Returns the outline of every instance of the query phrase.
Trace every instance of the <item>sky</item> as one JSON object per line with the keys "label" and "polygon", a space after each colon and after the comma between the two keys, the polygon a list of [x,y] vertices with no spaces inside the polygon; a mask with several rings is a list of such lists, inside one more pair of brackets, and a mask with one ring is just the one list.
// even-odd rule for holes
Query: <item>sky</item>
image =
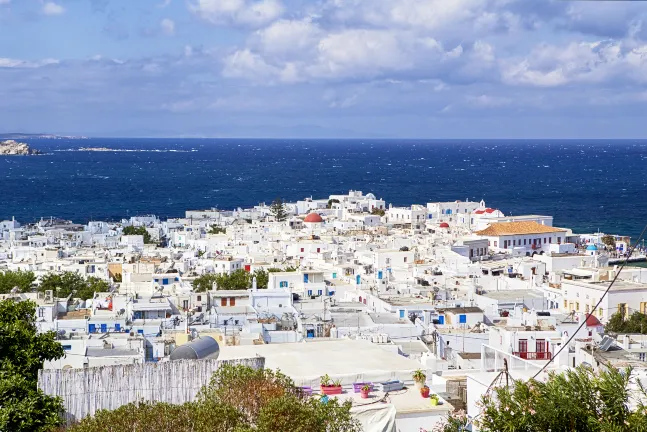
{"label": "sky", "polygon": [[647,2],[632,1],[495,0],[0,0],[0,132],[46,133],[93,136],[218,137],[515,138],[647,138]]}

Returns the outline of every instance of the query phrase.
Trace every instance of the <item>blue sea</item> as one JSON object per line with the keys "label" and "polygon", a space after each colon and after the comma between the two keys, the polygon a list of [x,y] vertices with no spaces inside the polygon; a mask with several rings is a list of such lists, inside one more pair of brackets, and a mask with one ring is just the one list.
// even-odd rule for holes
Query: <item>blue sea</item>
{"label": "blue sea", "polygon": [[[24,223],[51,216],[82,222],[92,219],[115,220],[139,214],[155,214],[163,218],[183,216],[185,210],[216,207],[222,209],[250,206],[279,197],[290,201],[312,196],[319,198],[353,189],[372,193],[395,205],[455,200],[485,200],[488,206],[499,208],[506,214],[553,214],[555,226],[570,227],[579,233],[601,231],[637,237],[647,219],[647,140],[593,141],[527,140],[298,140],[222,139],[105,139],[80,140],[52,139],[22,139],[34,148],[46,152],[44,156],[22,157],[0,157],[0,220],[14,216]],[[82,147],[106,147],[122,151],[108,152],[77,151]]]}

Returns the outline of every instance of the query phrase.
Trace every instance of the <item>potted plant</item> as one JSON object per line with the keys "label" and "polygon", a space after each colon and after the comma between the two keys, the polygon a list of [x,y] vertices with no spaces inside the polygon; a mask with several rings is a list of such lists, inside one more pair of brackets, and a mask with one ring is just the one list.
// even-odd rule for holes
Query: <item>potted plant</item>
{"label": "potted plant", "polygon": [[371,389],[372,388],[368,385],[364,385],[361,389],[361,398],[363,398],[365,399],[369,397],[369,393]]}
{"label": "potted plant", "polygon": [[423,398],[425,398],[429,397],[430,393],[430,389],[428,386],[424,385],[424,386],[420,388],[420,393]]}
{"label": "potted plant", "polygon": [[327,375],[322,376],[320,380],[321,387],[321,392],[326,395],[334,395],[342,393],[342,388],[340,380],[333,382],[331,378]]}
{"label": "potted plant", "polygon": [[421,369],[417,369],[412,375],[415,385],[416,389],[420,389],[425,385],[426,379],[426,375]]}
{"label": "potted plant", "polygon": [[434,394],[433,394],[429,396],[431,405],[433,406],[437,406],[439,401],[439,399],[438,395]]}

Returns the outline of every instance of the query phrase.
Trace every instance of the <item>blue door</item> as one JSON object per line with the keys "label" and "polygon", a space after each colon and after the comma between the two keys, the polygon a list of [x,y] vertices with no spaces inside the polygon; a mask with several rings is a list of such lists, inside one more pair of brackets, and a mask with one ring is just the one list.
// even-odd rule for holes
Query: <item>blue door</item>
{"label": "blue door", "polygon": [[307,332],[306,337],[309,338],[314,338],[314,329],[308,329]]}
{"label": "blue door", "polygon": [[106,333],[107,331],[107,324],[100,324],[100,328],[102,333]]}
{"label": "blue door", "polygon": [[445,323],[445,317],[441,315],[441,316],[438,317],[439,324],[444,325]]}
{"label": "blue door", "polygon": [[96,325],[94,324],[89,324],[89,333],[95,333],[96,331]]}
{"label": "blue door", "polygon": [[382,271],[378,271],[378,279],[381,280],[383,276],[383,275]]}
{"label": "blue door", "polygon": [[335,279],[336,279],[337,275],[337,273],[333,272],[332,274],[332,278]]}
{"label": "blue door", "polygon": [[321,296],[322,294],[322,290],[318,290],[318,295]]}
{"label": "blue door", "polygon": [[399,313],[400,318],[405,318],[405,310],[400,310]]}
{"label": "blue door", "polygon": [[359,284],[361,283],[361,277],[362,276],[358,275],[356,277],[356,284],[360,285]]}
{"label": "blue door", "polygon": [[121,327],[119,323],[115,323],[115,330],[116,332],[120,332],[121,331]]}
{"label": "blue door", "polygon": [[462,324],[466,324],[466,316],[465,314],[461,314],[460,316],[459,314],[459,323]]}
{"label": "blue door", "polygon": [[308,283],[309,281],[309,276],[308,274],[304,274],[303,277],[303,279],[304,283]]}
{"label": "blue door", "polygon": [[168,278],[164,278],[163,281],[163,285],[167,285],[169,284],[169,280]]}

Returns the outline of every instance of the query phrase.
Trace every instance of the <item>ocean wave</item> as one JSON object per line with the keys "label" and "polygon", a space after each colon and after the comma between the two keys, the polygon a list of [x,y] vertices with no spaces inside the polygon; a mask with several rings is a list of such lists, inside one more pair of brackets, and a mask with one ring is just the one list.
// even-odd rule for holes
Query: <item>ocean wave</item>
{"label": "ocean wave", "polygon": [[186,150],[168,149],[124,149],[102,148],[81,148],[75,149],[71,148],[69,149],[62,149],[52,150],[55,152],[142,152],[165,153],[171,152],[178,153],[186,153],[197,152],[197,149]]}

